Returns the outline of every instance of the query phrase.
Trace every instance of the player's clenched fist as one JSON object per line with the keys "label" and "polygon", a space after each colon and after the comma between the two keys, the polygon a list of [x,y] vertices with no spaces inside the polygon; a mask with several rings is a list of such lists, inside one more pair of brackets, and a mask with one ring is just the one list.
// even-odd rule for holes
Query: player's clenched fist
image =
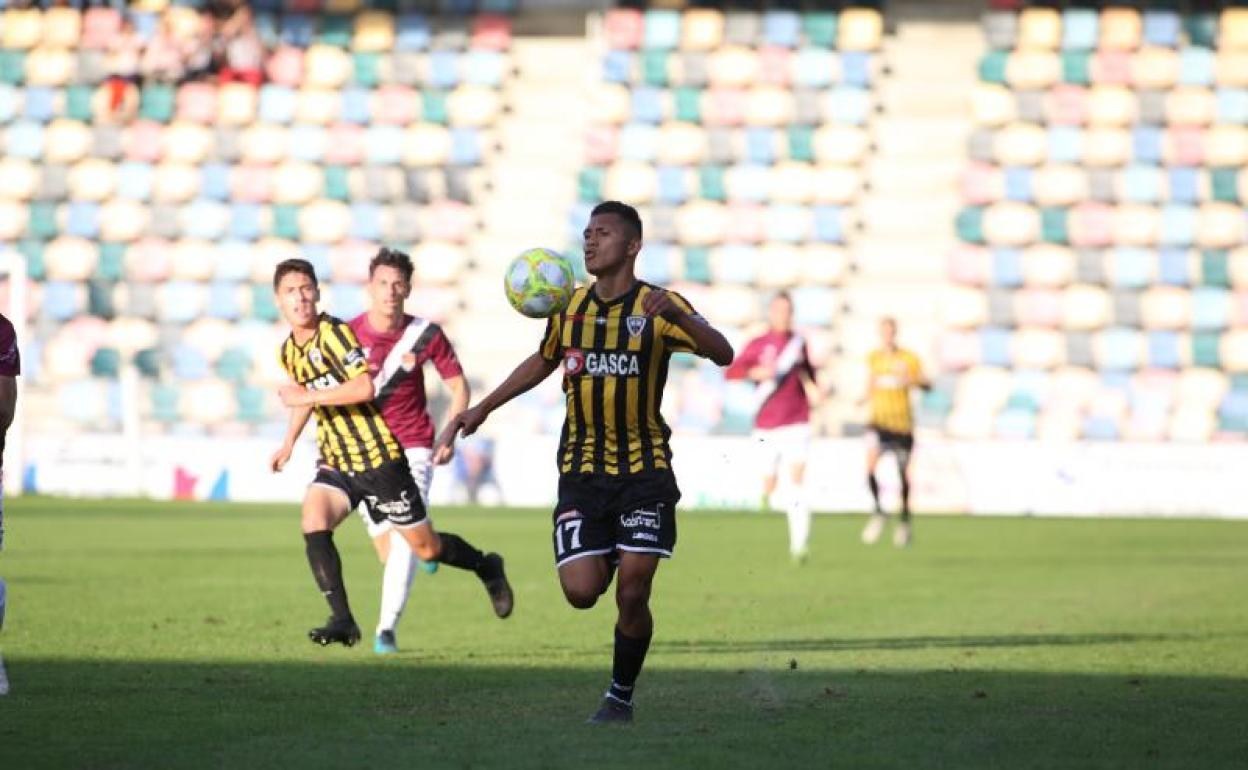
{"label": "player's clenched fist", "polygon": [[684,310],[673,300],[667,291],[655,288],[653,289],[642,298],[643,310],[650,316],[660,316],[673,323],[684,314]]}

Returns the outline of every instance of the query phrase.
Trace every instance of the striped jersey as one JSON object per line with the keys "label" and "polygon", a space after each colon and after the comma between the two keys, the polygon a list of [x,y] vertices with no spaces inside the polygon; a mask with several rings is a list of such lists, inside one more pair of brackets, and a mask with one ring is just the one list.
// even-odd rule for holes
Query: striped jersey
{"label": "striped jersey", "polygon": [[[356,472],[374,469],[402,457],[399,443],[384,421],[378,408],[370,402],[346,406],[318,406],[314,409],[317,420],[317,440],[321,463],[345,472]],[[310,390],[323,390],[337,386],[368,372],[367,359],[349,325],[323,312],[319,317],[316,333],[302,345],[295,342],[293,334],[284,341],[279,352],[281,366],[295,382]]]}
{"label": "striped jersey", "polygon": [[904,434],[913,432],[913,418],[910,399],[910,387],[921,378],[921,369],[918,357],[908,350],[898,349],[891,351],[880,349],[868,354],[868,366],[872,384],[870,395],[870,422],[873,426],[887,431]]}
{"label": "striped jersey", "polygon": [[[591,286],[576,289],[565,311],[549,319],[539,353],[545,361],[561,363],[566,409],[558,456],[560,473],[594,473],[619,476],[654,470],[670,470],[669,429],[660,412],[672,352],[699,352],[693,340],[678,326],[659,316],[648,317],[643,310],[643,297],[658,288],[638,280],[627,293],[609,302],[598,299]],[[669,294],[677,305],[696,318],[696,313],[686,300],[674,292]]]}

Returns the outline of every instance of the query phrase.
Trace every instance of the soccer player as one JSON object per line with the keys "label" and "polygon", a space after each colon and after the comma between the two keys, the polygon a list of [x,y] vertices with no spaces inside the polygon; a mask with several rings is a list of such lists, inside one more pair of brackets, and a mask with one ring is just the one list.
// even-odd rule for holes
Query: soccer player
{"label": "soccer player", "polygon": [[[17,398],[17,390],[16,377],[20,375],[20,356],[14,327],[6,317],[0,314],[0,550],[3,549],[4,532],[3,519],[3,452],[6,434],[14,418]],[[0,630],[2,630],[5,616],[7,589],[4,579],[0,576]],[[0,695],[6,695],[10,689],[2,657],[0,659]]]}
{"label": "soccer player", "polygon": [[913,419],[910,401],[911,387],[929,390],[930,384],[923,375],[918,357],[912,352],[896,345],[897,325],[894,319],[885,316],[880,323],[881,348],[869,353],[867,394],[870,404],[870,422],[867,437],[867,467],[868,483],[874,502],[874,511],[862,533],[862,541],[867,544],[874,544],[883,532],[886,518],[880,503],[879,486],[875,471],[882,452],[892,452],[895,458],[900,478],[901,499],[900,520],[894,531],[894,546],[904,547],[910,544],[912,537],[911,523],[909,469],[913,447]]}
{"label": "soccer player", "polygon": [[[467,407],[471,392],[452,346],[438,324],[404,313],[404,303],[411,293],[414,266],[408,254],[383,247],[370,262],[368,290],[371,298],[370,310],[349,322],[366,355],[376,395],[374,403],[403,450],[426,510],[433,465],[446,465],[453,457],[453,446],[443,446],[433,454],[434,427],[428,412],[422,370],[424,363],[431,362],[452,394],[448,417],[453,417]],[[384,566],[380,615],[373,648],[379,654],[398,652],[395,628],[408,598],[418,559],[389,521],[373,522],[362,505],[359,512]]]}
{"label": "soccer player", "polygon": [[756,402],[759,406],[755,417],[753,437],[762,452],[764,492],[763,503],[767,505],[777,486],[779,468],[785,467],[792,483],[786,506],[790,540],[790,555],[799,563],[807,558],[811,516],[804,494],[803,484],[807,447],[811,436],[810,406],[818,397],[814,370],[810,363],[804,338],[792,330],[793,308],[791,297],[783,291],[771,300],[768,311],[769,331],[749,341],[726,372],[727,379],[747,379],[756,383]]}
{"label": "soccer player", "polygon": [[589,609],[606,592],[618,565],[612,683],[591,723],[631,722],[633,689],[649,646],[654,624],[648,602],[660,557],[671,557],[676,541],[675,506],[681,496],[671,467],[670,432],[659,411],[672,352],[693,352],[725,367],[733,358],[732,346],[679,295],[636,279],[634,265],[642,244],[642,223],[635,208],[612,200],[596,206],[583,233],[586,270],[596,279],[592,285],[576,289],[566,310],[549,318],[540,348],[518,365],[511,375],[482,401],[453,420],[438,442],[449,443],[457,429],[470,436],[494,410],[540,383],[556,369],[561,369],[567,409],[557,457],[559,470],[558,501],[553,512],[553,548],[560,584],[567,600],[574,608]]}
{"label": "soccer player", "polygon": [[363,501],[374,523],[388,520],[419,558],[473,571],[484,584],[497,615],[502,619],[511,613],[513,598],[499,554],[484,554],[455,534],[435,532],[401,446],[374,404],[374,383],[363,352],[349,325],[318,310],[319,288],[312,264],[297,258],[278,263],[273,279],[279,310],[292,331],[280,349],[280,362],[294,382],[279,389],[281,400],[292,411],[285,440],[269,462],[273,471],[280,471],[290,459],[294,444],[313,412],[317,415],[318,470],[303,499],[301,524],[311,571],[332,612],[328,623],[309,632],[311,640],[322,645],[337,642],[351,647],[361,634],[351,612],[343,580],[340,558],[331,531]]}

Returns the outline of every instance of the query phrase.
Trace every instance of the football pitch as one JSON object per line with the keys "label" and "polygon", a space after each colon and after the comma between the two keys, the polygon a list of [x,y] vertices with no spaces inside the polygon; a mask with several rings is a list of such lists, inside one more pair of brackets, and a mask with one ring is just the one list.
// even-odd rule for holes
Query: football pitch
{"label": "football pitch", "polygon": [[[564,604],[551,565],[548,515],[538,511],[451,509],[434,512],[438,526],[505,554],[517,601],[514,617],[497,621],[477,580],[449,568],[419,576],[399,631],[400,655],[379,659],[370,646],[318,648],[304,634],[327,614],[306,567],[295,507],[22,499],[6,504],[8,536],[0,570],[9,583],[9,614],[0,641],[14,691],[0,700],[0,768],[270,768],[274,767],[631,768],[1243,768],[1248,744],[1248,522],[919,518],[914,548],[859,544],[860,517],[816,517],[809,564],[790,565],[782,515],[683,513],[676,558],[661,567],[655,592],[656,638],[638,686],[636,723],[608,729],[584,725],[609,680],[612,601],[580,613]],[[375,621],[381,569],[358,521],[339,529],[349,594],[368,642]]]}

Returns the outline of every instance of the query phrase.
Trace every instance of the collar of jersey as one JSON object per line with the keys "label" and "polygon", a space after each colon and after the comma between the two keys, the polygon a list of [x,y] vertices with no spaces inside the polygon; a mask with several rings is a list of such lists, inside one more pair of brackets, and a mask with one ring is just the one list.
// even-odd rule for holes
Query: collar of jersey
{"label": "collar of jersey", "polygon": [[644,283],[640,280],[635,278],[633,284],[627,291],[615,298],[609,301],[603,299],[597,295],[596,290],[597,281],[589,287],[588,292],[591,298],[597,305],[605,307],[611,307],[631,298],[640,288]]}
{"label": "collar of jersey", "polygon": [[293,328],[290,336],[292,341],[300,351],[305,350],[314,341],[318,338],[321,326],[328,314],[322,311],[318,313],[316,330],[312,336],[308,338],[305,342],[301,344],[296,341],[294,335]]}

